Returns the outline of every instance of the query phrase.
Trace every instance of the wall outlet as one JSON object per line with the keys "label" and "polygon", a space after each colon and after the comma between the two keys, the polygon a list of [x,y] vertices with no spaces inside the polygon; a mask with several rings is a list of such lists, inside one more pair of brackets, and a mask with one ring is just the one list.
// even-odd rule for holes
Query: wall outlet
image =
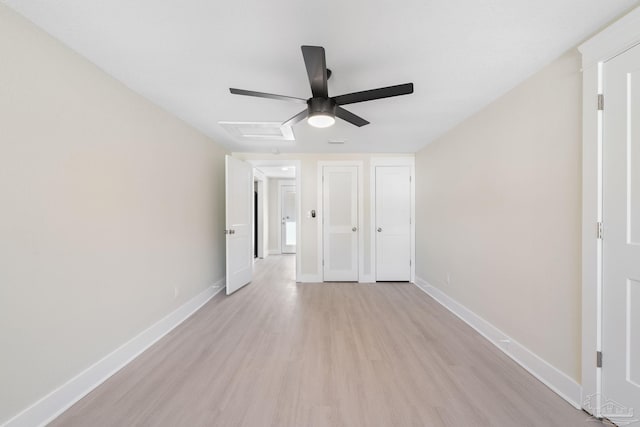
{"label": "wall outlet", "polygon": [[178,287],[174,287],[174,298],[177,298],[179,294],[179,289]]}
{"label": "wall outlet", "polygon": [[448,274],[447,272],[445,282],[448,286],[450,283],[451,277],[449,272]]}

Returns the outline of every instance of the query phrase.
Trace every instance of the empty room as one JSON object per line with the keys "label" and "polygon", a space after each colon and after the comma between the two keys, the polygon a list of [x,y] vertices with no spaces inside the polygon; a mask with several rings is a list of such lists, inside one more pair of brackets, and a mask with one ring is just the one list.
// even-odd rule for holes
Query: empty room
{"label": "empty room", "polygon": [[640,4],[637,0],[343,1],[186,1],[0,0],[0,426],[291,426],[640,426]]}

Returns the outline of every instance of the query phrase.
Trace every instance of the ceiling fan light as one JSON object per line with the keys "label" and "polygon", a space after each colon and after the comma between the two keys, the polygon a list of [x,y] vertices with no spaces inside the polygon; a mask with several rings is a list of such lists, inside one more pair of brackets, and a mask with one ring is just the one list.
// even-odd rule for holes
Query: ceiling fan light
{"label": "ceiling fan light", "polygon": [[331,115],[327,114],[317,114],[309,116],[307,122],[312,126],[318,128],[326,128],[331,126],[335,124],[335,117]]}

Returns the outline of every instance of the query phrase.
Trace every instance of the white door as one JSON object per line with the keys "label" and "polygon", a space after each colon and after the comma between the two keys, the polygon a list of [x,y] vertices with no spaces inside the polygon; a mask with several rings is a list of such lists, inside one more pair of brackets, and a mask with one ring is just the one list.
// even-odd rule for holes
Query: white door
{"label": "white door", "polygon": [[252,252],[253,246],[252,225],[253,213],[253,181],[251,165],[227,155],[225,159],[225,193],[226,205],[225,209],[226,259],[226,292],[228,296],[252,280],[253,256]]}
{"label": "white door", "polygon": [[603,360],[602,371],[602,411],[604,416],[621,425],[631,419],[640,420],[640,45],[605,63],[604,93],[605,97],[603,155],[603,244],[602,345]]}
{"label": "white door", "polygon": [[358,281],[358,168],[354,166],[324,166],[323,171],[323,273],[324,281]]}
{"label": "white door", "polygon": [[296,213],[296,187],[293,185],[284,185],[280,187],[281,215],[281,252],[291,254],[296,253],[296,226],[297,222]]}
{"label": "white door", "polygon": [[376,166],[375,171],[375,232],[376,262],[375,267],[376,281],[409,281],[411,277],[411,197],[410,166]]}

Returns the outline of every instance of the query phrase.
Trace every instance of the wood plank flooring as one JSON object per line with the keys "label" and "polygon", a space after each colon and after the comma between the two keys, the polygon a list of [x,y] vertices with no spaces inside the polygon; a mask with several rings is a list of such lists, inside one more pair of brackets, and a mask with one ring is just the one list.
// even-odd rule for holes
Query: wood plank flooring
{"label": "wood plank flooring", "polygon": [[294,279],[294,256],[272,256],[257,262],[254,282],[229,297],[220,293],[188,320],[54,421],[53,426],[475,426],[597,426],[586,413],[576,410],[517,365],[469,327],[411,284],[397,283],[367,285],[346,283],[318,284],[295,284]]}

